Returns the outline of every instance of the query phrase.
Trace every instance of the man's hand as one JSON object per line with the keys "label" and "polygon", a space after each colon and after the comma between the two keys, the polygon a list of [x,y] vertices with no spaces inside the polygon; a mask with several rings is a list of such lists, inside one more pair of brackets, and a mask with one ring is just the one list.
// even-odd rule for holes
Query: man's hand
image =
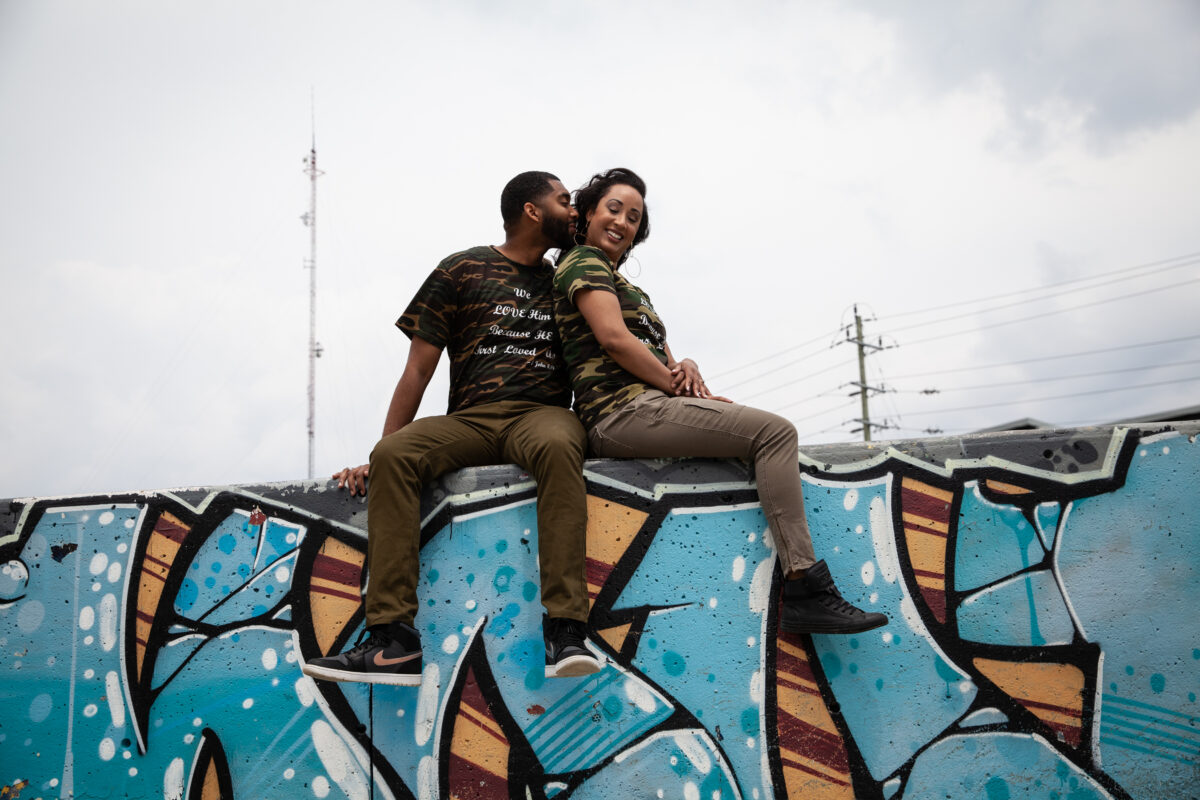
{"label": "man's hand", "polygon": [[369,469],[369,465],[365,464],[352,468],[348,467],[332,475],[332,478],[337,480],[339,489],[349,487],[351,496],[360,494],[366,496],[366,483]]}

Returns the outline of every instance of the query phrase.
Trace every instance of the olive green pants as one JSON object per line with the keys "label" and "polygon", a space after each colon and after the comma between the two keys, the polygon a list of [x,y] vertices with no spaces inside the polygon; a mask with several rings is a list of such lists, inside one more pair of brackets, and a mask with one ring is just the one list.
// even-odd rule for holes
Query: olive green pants
{"label": "olive green pants", "polygon": [[537,521],[542,603],[549,616],[586,621],[589,610],[585,573],[586,493],[582,470],[587,438],[576,416],[569,409],[522,401],[502,401],[480,405],[445,416],[420,418],[379,441],[371,454],[368,481],[368,582],[366,596],[367,626],[399,621],[413,625],[418,607],[421,493],[425,486],[442,474],[466,467],[514,463],[530,474],[537,486]]}

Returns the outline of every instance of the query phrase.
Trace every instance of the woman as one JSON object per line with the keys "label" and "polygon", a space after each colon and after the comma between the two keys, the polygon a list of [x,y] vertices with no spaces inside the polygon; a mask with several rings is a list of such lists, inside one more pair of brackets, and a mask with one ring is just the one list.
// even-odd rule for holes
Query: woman
{"label": "woman", "polygon": [[645,182],[630,170],[619,168],[596,175],[576,193],[575,203],[579,216],[575,247],[560,261],[554,281],[556,319],[575,394],[575,409],[588,432],[591,453],[601,457],[676,457],[741,458],[753,462],[762,506],[772,529],[785,577],[781,629],[801,633],[857,633],[887,624],[886,615],[864,612],[842,599],[823,561],[816,561],[805,518],[795,428],[784,418],[712,395],[691,358],[677,361],[666,341],[666,331],[646,294],[617,271],[632,249],[649,235]]}

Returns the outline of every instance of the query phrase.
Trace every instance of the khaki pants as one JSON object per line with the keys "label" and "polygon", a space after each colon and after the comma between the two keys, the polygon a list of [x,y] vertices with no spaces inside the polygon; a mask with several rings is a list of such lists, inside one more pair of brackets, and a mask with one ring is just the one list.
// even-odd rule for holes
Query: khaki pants
{"label": "khaki pants", "polygon": [[369,577],[366,600],[367,626],[399,621],[413,625],[418,607],[416,591],[419,579],[420,499],[424,486],[442,474],[465,467],[514,463],[532,475],[537,485],[537,518],[542,602],[549,616],[586,621],[589,611],[585,574],[586,492],[581,470],[587,441],[577,417],[568,409],[523,401],[502,401],[485,404],[445,416],[421,418],[379,441],[371,455],[368,485],[368,559]]}
{"label": "khaki pants", "polygon": [[592,453],[600,457],[661,457],[742,458],[753,463],[760,501],[771,528],[785,574],[811,567],[816,561],[806,520],[798,461],[798,435],[793,425],[782,417],[755,408],[712,400],[671,396],[652,388],[601,420],[588,434]]}

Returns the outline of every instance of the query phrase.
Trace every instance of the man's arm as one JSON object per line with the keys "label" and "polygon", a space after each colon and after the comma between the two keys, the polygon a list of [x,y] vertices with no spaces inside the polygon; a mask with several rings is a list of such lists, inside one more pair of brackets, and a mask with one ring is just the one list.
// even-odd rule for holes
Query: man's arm
{"label": "man's arm", "polygon": [[[411,339],[409,352],[403,372],[395,387],[385,420],[382,436],[385,437],[401,429],[413,420],[419,407],[425,391],[436,369],[442,349],[415,335]],[[366,493],[365,485],[370,465],[364,464],[355,468],[345,468],[332,476],[338,483],[338,488],[350,487],[351,496]]]}

